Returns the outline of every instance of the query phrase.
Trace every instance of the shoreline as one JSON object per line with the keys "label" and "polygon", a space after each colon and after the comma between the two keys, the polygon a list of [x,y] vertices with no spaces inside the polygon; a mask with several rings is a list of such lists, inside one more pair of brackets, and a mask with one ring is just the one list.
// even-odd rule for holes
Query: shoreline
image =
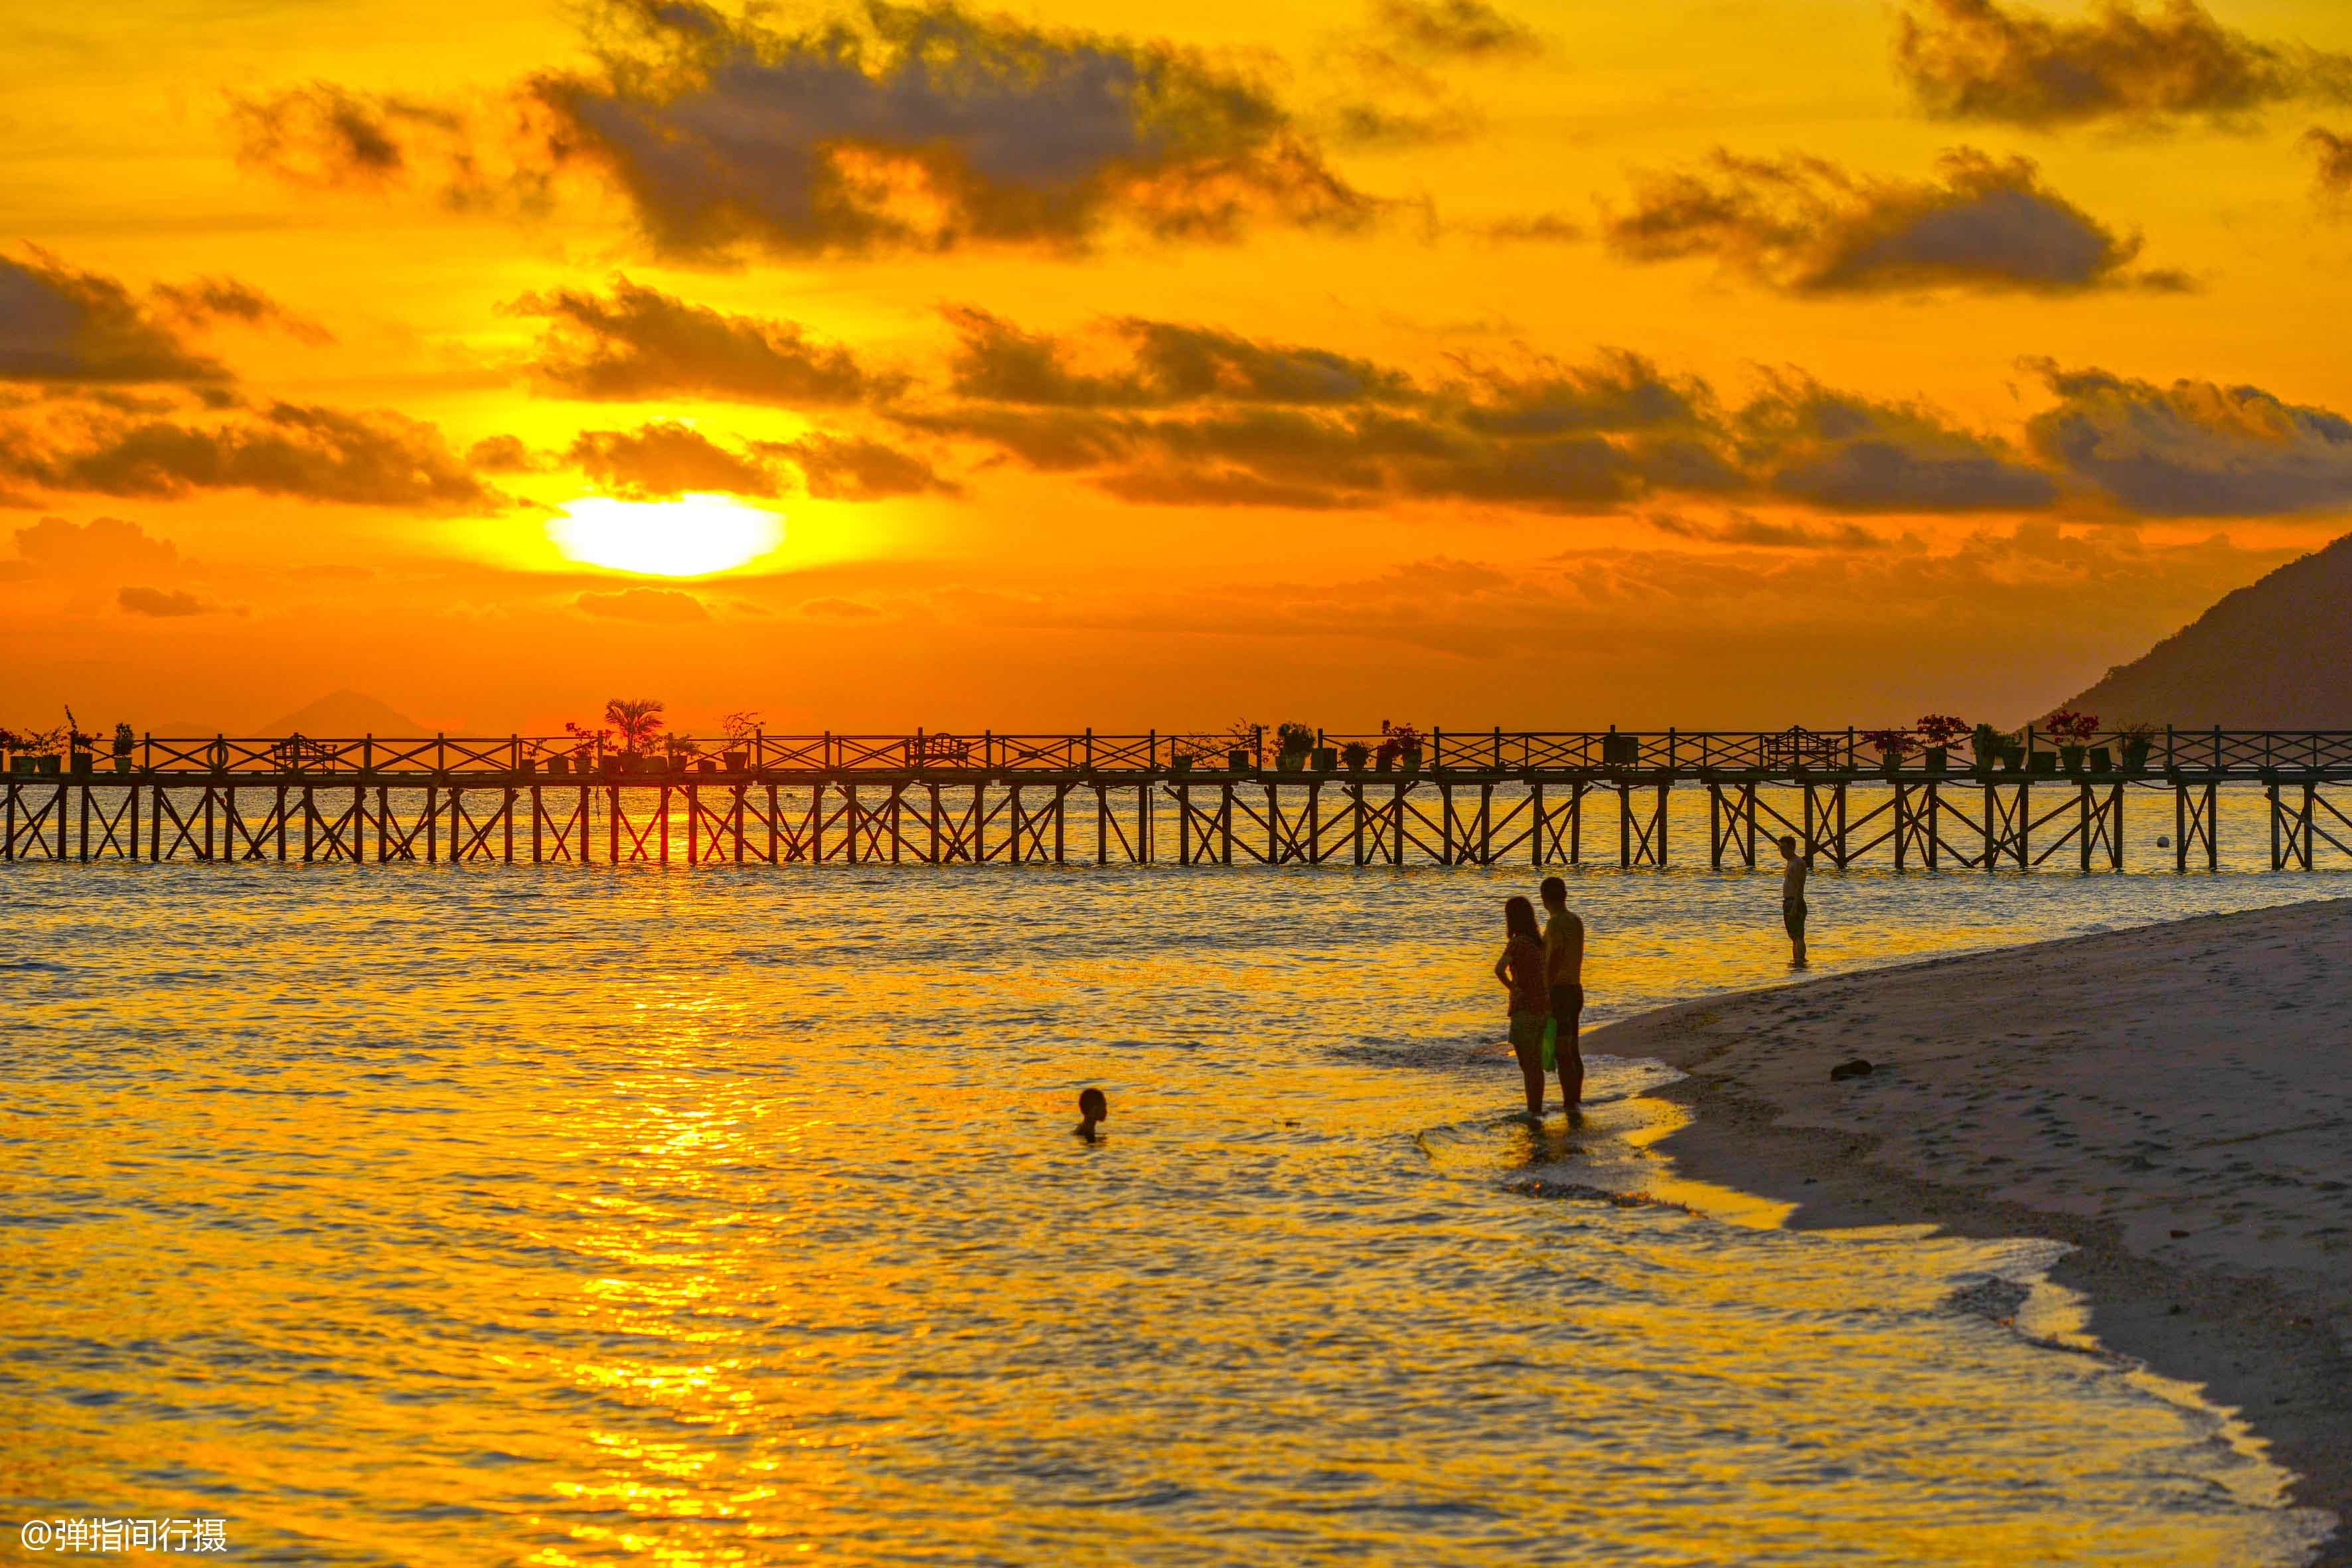
{"label": "shoreline", "polygon": [[[2043,1236],[2072,1246],[2050,1278],[2081,1293],[2098,1342],[2233,1410],[2293,1478],[2290,1503],[2333,1513],[2337,1526],[2313,1561],[2322,1568],[2352,1568],[2352,900],[2288,905],[1936,959],[1680,1003],[1590,1032],[1588,1049],[1661,1059],[1689,1076],[1652,1094],[1689,1107],[1693,1120],[1656,1145],[1690,1176],[1795,1206],[1785,1223],[1801,1229],[1926,1222],[1971,1238]],[[1833,1083],[1829,1068],[1855,1056],[1874,1062],[1871,1075]]]}

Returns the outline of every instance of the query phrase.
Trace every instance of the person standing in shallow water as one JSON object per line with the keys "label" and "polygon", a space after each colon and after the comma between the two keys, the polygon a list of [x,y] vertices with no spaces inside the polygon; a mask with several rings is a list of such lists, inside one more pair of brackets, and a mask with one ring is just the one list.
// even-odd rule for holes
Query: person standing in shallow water
{"label": "person standing in shallow water", "polygon": [[1806,923],[1808,910],[1805,895],[1811,859],[1810,854],[1800,856],[1795,836],[1783,836],[1777,844],[1784,858],[1782,908],[1784,926],[1792,946],[1791,967],[1807,968]]}
{"label": "person standing in shallow water", "polygon": [[1523,1073],[1528,1117],[1541,1119],[1546,1081],[1542,1052],[1545,1027],[1550,1018],[1547,953],[1529,900],[1515,895],[1505,901],[1507,945],[1494,970],[1496,978],[1508,991],[1509,1038]]}
{"label": "person standing in shallow water", "polygon": [[1542,933],[1547,955],[1547,988],[1555,1037],[1555,1058],[1565,1105],[1572,1113],[1580,1104],[1584,1073],[1578,1037],[1584,998],[1581,973],[1586,935],[1583,921],[1567,908],[1565,882],[1556,875],[1543,879],[1539,891],[1547,915]]}

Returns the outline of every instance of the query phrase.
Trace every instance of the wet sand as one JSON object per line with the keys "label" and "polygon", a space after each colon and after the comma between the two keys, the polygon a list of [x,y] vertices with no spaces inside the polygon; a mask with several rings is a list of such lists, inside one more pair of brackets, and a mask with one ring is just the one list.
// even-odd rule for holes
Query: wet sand
{"label": "wet sand", "polygon": [[[2352,900],[2179,921],[1706,999],[1633,1018],[1588,1036],[1590,1049],[1664,1060],[1692,1075],[1663,1094],[1692,1104],[1696,1120],[1662,1145],[1689,1174],[1798,1205],[1790,1224],[1829,1226],[1928,1221],[1969,1236],[2047,1235],[2076,1246],[2053,1277],[2087,1295],[2101,1342],[2241,1410],[2278,1461],[2299,1474],[2294,1500],[2352,1521]],[[2340,1526],[2318,1561],[2352,1565],[2352,1530]],[[1859,1056],[1874,1064],[1870,1075],[1832,1082],[1831,1067]]]}

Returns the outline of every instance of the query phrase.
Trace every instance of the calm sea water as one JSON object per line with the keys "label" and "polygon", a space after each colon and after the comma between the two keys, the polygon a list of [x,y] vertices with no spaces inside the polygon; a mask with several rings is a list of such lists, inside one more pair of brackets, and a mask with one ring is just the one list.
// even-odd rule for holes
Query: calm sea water
{"label": "calm sea water", "polygon": [[[2212,1409],[2069,1340],[2074,1305],[2042,1279],[2050,1244],[1782,1231],[1738,1196],[1686,1184],[1645,1146],[1675,1123],[1654,1064],[1597,1060],[1586,1126],[1520,1127],[1491,964],[1512,871],[639,870],[165,867],[68,869],[0,868],[8,1017],[0,1142],[0,1517],[216,1516],[237,1559],[342,1563],[2295,1563],[2314,1522],[2278,1505],[2280,1475]],[[2344,875],[2002,875],[1825,874],[1815,893],[1817,970],[2352,891]],[[1593,925],[1592,1020],[1785,975],[1773,876],[1578,872],[1571,897]],[[1073,1139],[1076,1089],[1108,1090],[1108,1142]],[[2016,1324],[1979,1307],[1992,1279],[2031,1289]]]}

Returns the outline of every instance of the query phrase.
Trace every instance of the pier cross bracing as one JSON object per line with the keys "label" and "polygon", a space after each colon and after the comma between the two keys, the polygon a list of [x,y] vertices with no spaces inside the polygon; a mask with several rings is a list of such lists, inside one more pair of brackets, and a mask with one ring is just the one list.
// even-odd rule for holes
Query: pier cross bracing
{"label": "pier cross bracing", "polygon": [[[110,755],[12,757],[0,807],[0,860],[85,863],[107,861],[732,865],[1139,864],[1174,866],[1677,866],[1701,849],[1710,868],[1753,868],[1785,833],[1827,867],[2124,868],[2126,802],[2170,808],[2170,858],[2177,870],[2218,867],[2221,792],[2259,791],[2268,805],[2270,867],[2308,870],[2352,854],[2352,731],[2180,731],[2095,737],[2081,747],[1976,759],[1937,751],[1894,762],[1869,755],[1853,731],[1433,731],[1408,749],[1377,736],[1318,735],[1315,748],[1270,758],[1258,736],[1064,734],[750,735],[710,756],[631,757],[568,737],[144,738]],[[1677,790],[1705,791],[1708,831],[1703,847],[1670,843],[1668,805]],[[1372,754],[1349,766],[1351,740]]]}

